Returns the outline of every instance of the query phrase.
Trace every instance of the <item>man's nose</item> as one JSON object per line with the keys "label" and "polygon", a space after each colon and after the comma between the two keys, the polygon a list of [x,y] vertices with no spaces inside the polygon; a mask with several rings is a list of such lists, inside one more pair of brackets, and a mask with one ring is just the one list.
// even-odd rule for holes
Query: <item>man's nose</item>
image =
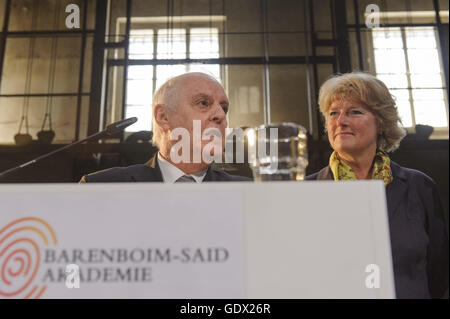
{"label": "man's nose", "polygon": [[226,114],[221,105],[220,104],[216,104],[213,109],[213,111],[211,115],[210,120],[216,122],[217,124],[221,124],[222,122],[226,120]]}

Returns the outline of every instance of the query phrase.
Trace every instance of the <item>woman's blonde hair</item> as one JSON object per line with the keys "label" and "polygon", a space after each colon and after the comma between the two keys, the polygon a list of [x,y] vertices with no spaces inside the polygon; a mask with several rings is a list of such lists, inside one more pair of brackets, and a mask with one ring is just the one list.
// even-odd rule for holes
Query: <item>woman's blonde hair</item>
{"label": "woman's blonde hair", "polygon": [[319,94],[319,102],[320,110],[326,121],[327,119],[327,113],[332,103],[337,100],[342,99],[351,99],[359,102],[365,105],[375,116],[377,120],[379,129],[379,135],[377,141],[378,149],[387,152],[391,152],[398,148],[401,141],[405,136],[406,132],[402,127],[395,101],[384,83],[371,74],[359,72],[334,75],[322,84]]}

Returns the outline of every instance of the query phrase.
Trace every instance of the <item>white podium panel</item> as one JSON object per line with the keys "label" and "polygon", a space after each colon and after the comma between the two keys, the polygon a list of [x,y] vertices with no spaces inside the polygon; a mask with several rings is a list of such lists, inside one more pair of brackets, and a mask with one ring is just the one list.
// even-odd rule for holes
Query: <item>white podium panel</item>
{"label": "white podium panel", "polygon": [[0,298],[395,298],[384,186],[380,181],[356,182],[299,182],[175,184],[169,185],[160,183],[0,185]]}

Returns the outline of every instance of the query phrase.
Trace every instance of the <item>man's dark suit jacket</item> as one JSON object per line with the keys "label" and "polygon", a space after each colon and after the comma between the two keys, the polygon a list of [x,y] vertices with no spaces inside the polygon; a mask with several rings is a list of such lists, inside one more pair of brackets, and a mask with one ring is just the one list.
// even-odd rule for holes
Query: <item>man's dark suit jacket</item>
{"label": "man's dark suit jacket", "polygon": [[[117,167],[104,170],[83,176],[79,183],[94,182],[163,182],[162,174],[157,161],[157,157],[155,154],[147,163],[134,165],[126,167]],[[235,175],[231,175],[225,172],[212,169],[210,165],[202,182],[224,181],[251,181],[250,178]]]}
{"label": "man's dark suit jacket", "polygon": [[[440,298],[447,292],[449,276],[449,253],[448,238],[446,233],[442,207],[435,183],[430,177],[418,171],[402,167],[391,161],[391,167],[394,179],[386,188],[386,193],[395,282],[397,298]],[[306,180],[334,180],[333,175],[328,165],[317,173],[306,177]]]}

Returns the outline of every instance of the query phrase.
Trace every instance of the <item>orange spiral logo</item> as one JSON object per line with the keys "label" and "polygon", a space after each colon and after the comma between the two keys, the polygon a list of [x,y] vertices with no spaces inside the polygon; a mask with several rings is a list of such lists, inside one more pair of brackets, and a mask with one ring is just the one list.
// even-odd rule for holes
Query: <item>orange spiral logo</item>
{"label": "orange spiral logo", "polygon": [[41,262],[41,255],[40,246],[43,245],[57,244],[57,238],[51,226],[42,219],[33,217],[26,217],[15,220],[4,227],[0,231],[0,297],[9,298],[13,297],[20,298],[40,298],[46,289],[46,285],[32,284],[35,278]]}

